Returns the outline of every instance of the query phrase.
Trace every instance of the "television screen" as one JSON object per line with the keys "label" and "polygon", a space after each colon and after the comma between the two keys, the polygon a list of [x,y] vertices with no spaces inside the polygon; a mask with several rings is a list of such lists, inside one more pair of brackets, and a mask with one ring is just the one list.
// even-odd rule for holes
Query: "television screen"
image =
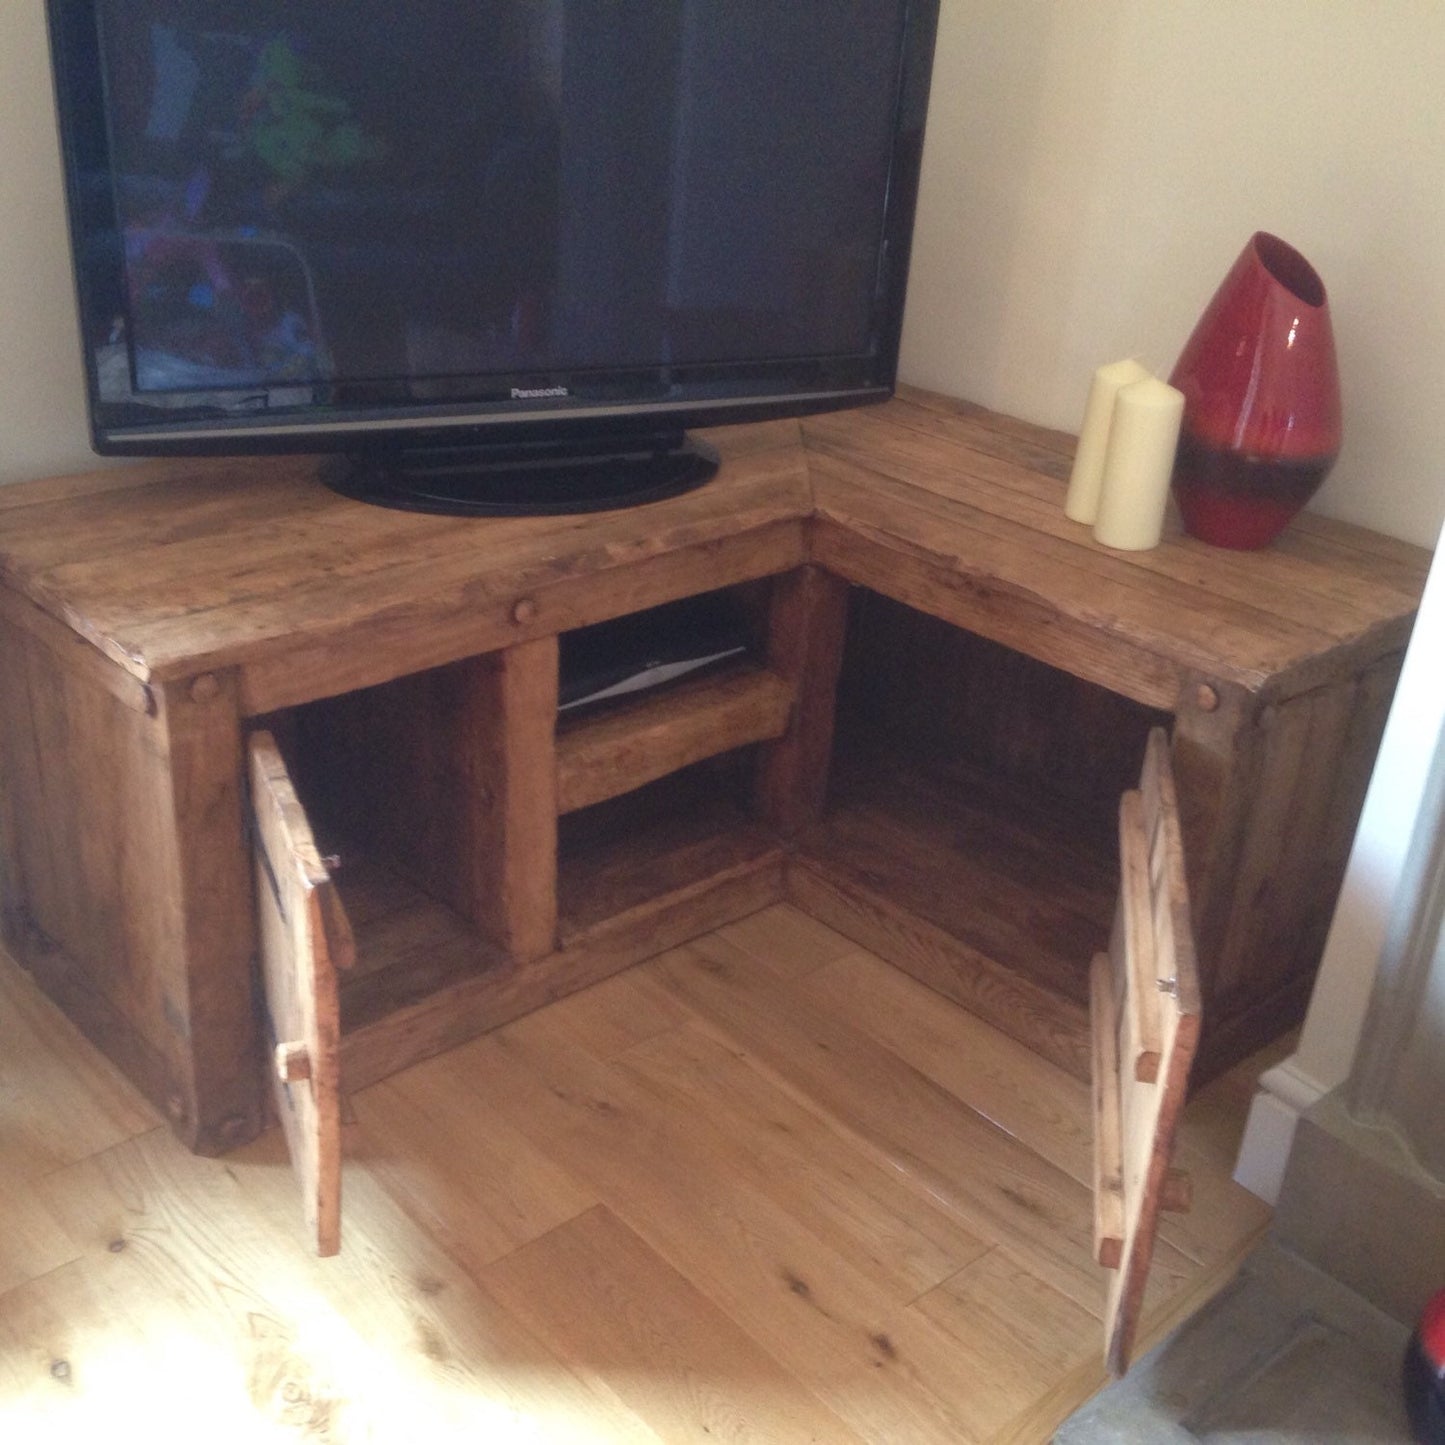
{"label": "television screen", "polygon": [[51,0],[52,31],[95,442],[103,452],[361,446],[358,433],[530,437],[708,421],[847,403],[891,388],[934,14],[911,0],[347,0]]}

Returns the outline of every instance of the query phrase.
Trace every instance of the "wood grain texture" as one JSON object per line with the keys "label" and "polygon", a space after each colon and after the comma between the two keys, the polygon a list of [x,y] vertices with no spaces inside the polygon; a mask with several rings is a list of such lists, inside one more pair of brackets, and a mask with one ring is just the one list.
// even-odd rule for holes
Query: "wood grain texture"
{"label": "wood grain texture", "polygon": [[[802,521],[811,506],[802,451],[775,429],[750,446],[745,435],[724,473],[706,488],[645,508],[573,518],[462,519],[427,517],[365,506],[329,493],[314,479],[315,461],[268,462],[251,488],[235,485],[244,463],[136,466],[129,487],[41,500],[0,513],[0,579],[87,636],[118,664],[145,681],[237,666],[248,711],[259,712],[375,682],[695,592],[786,569],[802,560]],[[522,597],[535,603],[525,624],[513,616]]]}
{"label": "wood grain texture", "polygon": [[794,687],[770,669],[743,668],[683,683],[638,701],[563,722],[557,736],[557,812],[568,813],[617,796],[703,759],[781,735],[787,729],[794,704]]}
{"label": "wood grain texture", "polygon": [[1095,1212],[1094,1253],[1099,1264],[1115,1271],[1121,1266],[1125,1227],[1121,1088],[1122,1070],[1118,1050],[1119,1003],[1115,997],[1112,968],[1108,954],[1095,954],[1091,968],[1092,1076],[1094,1118],[1093,1183]]}
{"label": "wood grain texture", "polygon": [[341,1217],[340,1030],[337,973],[354,962],[355,948],[350,928],[274,738],[262,730],[249,738],[248,755],[261,972],[269,1031],[270,1085],[300,1188],[304,1216],[319,1255],[334,1255],[340,1248]]}
{"label": "wood grain texture", "polygon": [[[102,1042],[182,1135],[198,1147],[214,1151],[256,1131],[261,1109],[249,973],[252,935],[249,871],[241,830],[240,737],[232,678],[214,678],[192,698],[190,683],[154,689],[154,716],[136,708],[97,683],[90,669],[61,668],[47,641],[0,620],[0,761],[5,799],[0,806],[0,881],[5,887],[5,935],[51,996],[61,1001],[91,1037]],[[211,1040],[206,1051],[192,1050],[192,1036]]]}
{"label": "wood grain texture", "polygon": [[[799,1385],[798,1380],[708,1298],[602,1205],[485,1270],[482,1278],[487,1287],[579,1374],[603,1382],[668,1442],[708,1442],[718,1439],[761,1439],[798,1445],[824,1440],[845,1445],[862,1445],[863,1439]],[[722,1381],[747,1378],[763,1407],[755,1411]]]}
{"label": "wood grain texture", "polygon": [[[217,1161],[190,1156],[22,976],[0,964],[0,1065],[26,1063],[0,1087],[0,1166],[19,1228],[0,1247],[0,1262],[30,1257],[0,1290],[0,1426],[7,1439],[98,1438],[139,1421],[159,1439],[187,1438],[204,1419],[238,1442],[295,1438],[612,1442],[642,1445],[693,1439],[1039,1442],[1103,1380],[1097,1345],[1104,1276],[1089,1269],[1075,1294],[1058,1289],[1061,1213],[988,1243],[962,1222],[998,1189],[990,1217],[1028,1219],[1029,1167],[994,1172],[1014,1149],[1075,1173],[1088,1128],[1087,1091],[973,1017],[783,904],[722,929],[716,952],[757,1007],[695,1009],[656,966],[629,972],[362,1092],[347,1149],[347,1251],[318,1262],[303,1240],[278,1132]],[[1232,1148],[1263,1060],[1203,1091],[1181,1120],[1181,1145],[1218,1242],[1210,1262],[1163,1249],[1142,1332],[1147,1339],[1216,1290],[1265,1221],[1230,1204]],[[972,1182],[954,1132],[909,1125],[915,1111],[1012,1138],[981,1153]],[[883,1083],[891,1106],[875,1112],[868,1095]]]}
{"label": "wood grain texture", "polygon": [[[1278,1026],[1304,995],[1367,767],[1425,569],[1419,550],[1310,517],[1280,547],[1247,559],[1174,536],[1150,554],[1113,555],[1059,515],[1069,439],[913,391],[881,407],[720,433],[725,466],[706,488],[644,509],[579,518],[447,519],[370,509],[324,490],[309,459],[163,463],[15,488],[0,509],[6,801],[0,811],[4,935],[198,1147],[217,1150],[258,1127],[261,1101],[249,993],[254,922],[239,824],[242,720],[260,714],[323,751],[328,719],[349,717],[353,740],[416,697],[412,726],[391,729],[360,775],[338,760],[332,793],[363,792],[390,827],[359,826],[479,939],[454,943],[445,911],[420,910],[410,951],[386,940],[352,995],[361,1027],[393,1030],[370,1034],[370,1068],[461,1037],[441,1006],[461,1000],[472,1026],[641,956],[655,915],[672,943],[689,915],[701,926],[768,899],[783,868],[773,842],[832,828],[825,846],[795,870],[796,896],[1078,1072],[1085,1067],[1084,999],[1097,905],[1030,806],[1031,786],[1075,809],[1085,835],[1141,727],[1173,715],[1212,1029],[1203,1057],[1221,1065]],[[560,631],[723,586],[770,593],[769,664],[794,693],[787,728],[741,765],[772,842],[737,827],[633,855],[615,848],[576,868],[557,822],[553,652]],[[913,730],[901,752],[926,753],[949,730],[982,742],[976,775],[1000,768],[1014,789],[1008,807],[969,811],[958,788],[900,790],[898,809],[846,803],[820,822],[849,586],[936,618],[918,637],[968,634],[935,663],[968,676],[942,688],[938,723]],[[764,733],[696,714],[652,732],[592,733],[617,787],[711,747]],[[1069,728],[1108,741],[1070,751]],[[587,938],[603,949],[595,968],[579,963]],[[508,970],[520,959],[542,966],[534,980]],[[436,708],[441,672],[456,706]],[[368,713],[372,686],[391,700]]]}
{"label": "wood grain texture", "polygon": [[777,901],[782,895],[782,856],[775,850],[749,856],[728,869],[654,897],[577,934],[547,958],[479,972],[459,969],[450,979],[429,979],[425,995],[409,1002],[371,1007],[350,1017],[343,1040],[342,1063],[345,1088],[358,1089],[612,975],[667,948]]}
{"label": "wood grain texture", "polygon": [[[727,429],[716,434],[728,465],[706,489],[647,508],[641,536],[630,512],[576,519],[497,519],[468,523],[371,509],[325,492],[307,459],[156,464],[12,490],[0,515],[0,579],[144,681],[239,665],[247,709],[259,711],[384,679],[387,660],[411,648],[413,671],[601,616],[597,603],[616,579],[613,615],[687,593],[681,576],[643,596],[641,565],[687,549],[728,550],[729,540],[791,524],[791,560],[773,555],[764,571],[751,570],[739,552],[691,591],[784,570],[804,560],[802,523],[817,510],[824,551],[850,530],[874,536],[906,571],[911,553],[941,578],[975,578],[969,606],[986,624],[994,595],[1010,591],[1021,608],[1042,607],[1059,635],[1112,644],[1125,690],[1170,705],[1169,669],[1180,666],[1284,693],[1320,682],[1319,659],[1348,657],[1357,665],[1402,645],[1423,578],[1425,552],[1318,518],[1304,518],[1281,546],[1245,560],[1176,536],[1159,549],[1122,560],[1061,517],[1060,444],[1016,423],[914,392],[884,406],[777,427]],[[521,634],[511,612],[519,598],[532,597],[537,609]],[[1108,644],[1081,663],[1108,681]]]}
{"label": "wood grain texture", "polygon": [[827,791],[834,729],[835,690],[842,663],[847,624],[848,586],[818,567],[807,566],[785,575],[774,583],[767,625],[768,668],[787,680],[796,698],[785,733],[770,746],[761,750],[755,787],[756,808],[760,816],[787,838],[795,835],[821,815]]}
{"label": "wood grain texture", "polygon": [[383,864],[470,922],[490,945],[507,955],[532,956],[550,951],[555,939],[554,869],[555,817],[550,801],[556,682],[555,639],[546,638],[499,654],[486,654],[283,714],[296,728],[294,751],[309,812],[344,861],[361,850],[373,864]]}
{"label": "wood grain texture", "polygon": [[[1201,1005],[1177,804],[1168,759],[1168,743],[1162,730],[1151,735],[1138,792],[1125,795],[1120,811],[1122,886],[1121,918],[1138,919],[1148,934],[1147,947],[1140,949],[1141,936],[1128,926],[1117,929],[1108,955],[1098,955],[1094,965],[1096,1063],[1102,1071],[1115,1066],[1114,1080],[1099,1078],[1096,1088],[1096,1240],[1102,1261],[1114,1260],[1105,1318],[1105,1358],[1111,1374],[1122,1375],[1129,1364],[1169,1183],[1175,1135],[1199,1038]],[[1117,1043],[1111,1051],[1105,1033]]]}
{"label": "wood grain texture", "polygon": [[74,1165],[44,1182],[43,1198],[84,1250],[79,1260],[0,1298],[0,1416],[15,1439],[79,1439],[142,1428],[160,1441],[192,1438],[198,1420],[210,1421],[217,1437],[248,1444],[287,1438],[363,1442],[418,1437],[448,1444],[470,1440],[589,1440],[659,1445],[659,1437],[623,1406],[592,1390],[406,1215],[365,1169],[352,1170],[347,1180],[349,1249],[335,1259],[319,1261],[297,1242],[283,1149],[275,1133],[221,1162],[189,1156],[160,1131]]}

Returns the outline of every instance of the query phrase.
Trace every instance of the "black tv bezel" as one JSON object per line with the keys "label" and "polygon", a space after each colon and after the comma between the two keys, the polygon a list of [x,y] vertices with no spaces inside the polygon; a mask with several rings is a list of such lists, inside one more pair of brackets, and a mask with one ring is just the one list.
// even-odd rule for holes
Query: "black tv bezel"
{"label": "black tv bezel", "polygon": [[[97,0],[45,0],[91,442],[96,453],[109,456],[189,456],[332,452],[363,454],[431,446],[624,445],[693,428],[808,414],[884,400],[893,393],[896,374],[940,0],[906,0],[893,145],[874,298],[873,345],[853,356],[781,357],[762,361],[593,369],[448,379],[453,387],[475,386],[466,399],[421,402],[388,393],[387,383],[342,383],[349,401],[290,410],[167,413],[102,399],[93,345],[98,320],[114,313],[113,298],[123,295],[123,260],[103,98]],[[511,388],[541,390],[562,386],[570,393],[564,398],[512,401]]]}

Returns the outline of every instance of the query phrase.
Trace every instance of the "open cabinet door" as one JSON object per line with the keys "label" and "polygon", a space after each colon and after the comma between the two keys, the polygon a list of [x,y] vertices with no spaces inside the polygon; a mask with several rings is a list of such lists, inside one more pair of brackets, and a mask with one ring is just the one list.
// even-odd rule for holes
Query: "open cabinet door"
{"label": "open cabinet door", "polygon": [[249,762],[261,967],[272,1056],[270,1069],[274,1099],[302,1191],[305,1217],[320,1255],[334,1255],[340,1248],[340,1195],[341,1157],[338,968],[349,966],[355,956],[351,930],[273,736],[262,730],[250,737]]}
{"label": "open cabinet door", "polygon": [[1134,1341],[1161,1209],[1188,1209],[1188,1179],[1170,1168],[1174,1137],[1199,1036],[1201,1007],[1177,805],[1166,734],[1157,728],[1149,736],[1139,790],[1124,793],[1120,807],[1121,888],[1110,951],[1094,957],[1091,974],[1095,1152],[1095,1251],[1098,1262],[1111,1270],[1105,1321],[1105,1361],[1114,1376],[1125,1373]]}

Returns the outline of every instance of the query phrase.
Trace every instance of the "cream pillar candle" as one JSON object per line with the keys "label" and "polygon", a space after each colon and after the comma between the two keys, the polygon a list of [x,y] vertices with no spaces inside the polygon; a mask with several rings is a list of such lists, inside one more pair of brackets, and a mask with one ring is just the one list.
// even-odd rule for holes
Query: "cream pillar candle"
{"label": "cream pillar candle", "polygon": [[1103,472],[1104,459],[1116,396],[1123,386],[1146,379],[1150,376],[1149,371],[1134,359],[1127,359],[1097,368],[1091,383],[1065,504],[1066,517],[1090,525],[1096,520]]}
{"label": "cream pillar candle", "polygon": [[1161,538],[1173,465],[1185,403],[1182,391],[1151,377],[1122,387],[1117,394],[1104,462],[1100,500],[1093,534],[1102,545],[1121,550],[1146,550],[1157,545]]}

